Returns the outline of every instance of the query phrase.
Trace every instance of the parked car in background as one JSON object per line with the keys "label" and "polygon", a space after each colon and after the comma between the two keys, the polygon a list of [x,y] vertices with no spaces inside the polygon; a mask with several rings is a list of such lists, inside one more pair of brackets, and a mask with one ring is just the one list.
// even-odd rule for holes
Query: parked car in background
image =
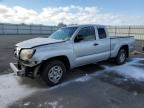
{"label": "parked car in background", "polygon": [[59,83],[63,80],[64,77],[66,72],[70,69],[84,65],[92,63],[96,63],[102,61],[114,58],[117,64],[123,64],[129,56],[129,54],[134,48],[134,37],[131,36],[123,37],[110,36],[108,35],[106,27],[102,25],[72,25],[74,26],[69,26],[61,28],[47,38],[36,38],[21,42],[17,44],[16,43],[14,54],[15,55],[17,59],[17,63],[10,63],[10,66],[14,72],[15,72],[20,76],[32,77],[33,78],[37,76],[38,75],[40,75],[45,82],[49,85],[51,86],[55,85]]}

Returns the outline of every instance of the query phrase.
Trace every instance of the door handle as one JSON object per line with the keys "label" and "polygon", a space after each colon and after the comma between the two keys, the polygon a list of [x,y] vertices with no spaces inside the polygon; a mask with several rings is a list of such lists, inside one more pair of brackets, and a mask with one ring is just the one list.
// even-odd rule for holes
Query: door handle
{"label": "door handle", "polygon": [[99,44],[97,43],[92,44],[95,46],[96,46]]}

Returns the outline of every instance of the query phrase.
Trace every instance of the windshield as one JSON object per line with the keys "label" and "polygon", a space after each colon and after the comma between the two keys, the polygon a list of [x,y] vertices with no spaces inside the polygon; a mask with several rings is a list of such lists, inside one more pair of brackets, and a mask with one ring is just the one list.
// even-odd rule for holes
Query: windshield
{"label": "windshield", "polygon": [[55,32],[51,35],[48,37],[50,38],[58,40],[66,40],[70,39],[74,32],[76,31],[77,27],[69,27],[65,28],[61,28]]}

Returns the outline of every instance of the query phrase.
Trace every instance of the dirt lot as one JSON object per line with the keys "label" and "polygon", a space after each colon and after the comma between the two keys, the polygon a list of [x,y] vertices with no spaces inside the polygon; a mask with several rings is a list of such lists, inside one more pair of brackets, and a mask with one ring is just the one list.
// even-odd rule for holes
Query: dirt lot
{"label": "dirt lot", "polygon": [[8,37],[4,37],[6,38],[0,37],[0,74],[1,72],[0,79],[0,106],[3,108],[9,107],[12,108],[143,108],[144,104],[143,102],[144,98],[144,58],[139,58],[139,55],[133,56],[128,60],[126,64],[119,66],[117,66],[110,62],[104,62],[96,64],[87,65],[70,71],[67,75],[65,81],[61,84],[54,87],[47,87],[41,79],[36,79],[32,80],[28,78],[23,78],[15,76],[15,74],[10,71],[8,63],[14,61],[13,52],[13,48],[15,43],[34,37],[35,36],[18,36]]}

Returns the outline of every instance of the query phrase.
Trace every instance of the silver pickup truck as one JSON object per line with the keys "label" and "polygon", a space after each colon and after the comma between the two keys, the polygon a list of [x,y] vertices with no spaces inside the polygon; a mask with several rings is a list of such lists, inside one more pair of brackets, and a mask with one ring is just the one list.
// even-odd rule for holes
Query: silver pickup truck
{"label": "silver pickup truck", "polygon": [[15,73],[20,76],[25,76],[34,78],[37,76],[41,76],[44,81],[49,85],[51,86],[55,85],[59,83],[63,80],[65,73],[70,69],[80,66],[92,63],[96,63],[102,61],[114,58],[116,62],[118,65],[125,63],[126,59],[129,57],[129,53],[134,50],[134,39],[132,36],[124,37],[116,37],[108,36],[107,30],[105,26],[99,25],[72,25],[74,26],[70,26],[61,28],[55,32],[47,38],[36,38],[24,41],[19,43],[15,45],[14,55],[15,55],[17,59],[17,63],[10,63],[10,66]]}

